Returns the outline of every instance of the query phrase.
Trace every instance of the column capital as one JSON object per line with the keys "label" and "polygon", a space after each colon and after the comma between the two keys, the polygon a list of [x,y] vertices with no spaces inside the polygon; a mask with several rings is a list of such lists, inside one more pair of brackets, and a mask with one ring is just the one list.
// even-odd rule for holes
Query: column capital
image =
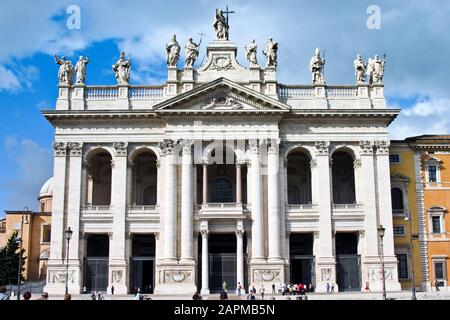
{"label": "column capital", "polygon": [[65,157],[66,155],[67,147],[67,143],[63,142],[56,142],[56,140],[53,144],[54,154],[55,157]]}
{"label": "column capital", "polygon": [[154,232],[155,239],[158,240],[160,239],[160,233],[158,232]]}
{"label": "column capital", "polygon": [[200,232],[202,236],[202,238],[208,238],[209,232],[209,230],[200,230]]}
{"label": "column capital", "polygon": [[361,155],[373,155],[374,147],[374,142],[369,140],[363,140],[365,141],[360,141],[360,143],[359,143],[361,151]]}
{"label": "column capital", "polygon": [[268,139],[267,141],[268,153],[271,154],[277,154],[279,153],[280,139]]}
{"label": "column capital", "polygon": [[167,139],[162,140],[164,141],[159,142],[158,146],[161,150],[161,155],[164,156],[169,155],[173,155],[175,151],[175,147],[179,144],[180,141],[179,140]]}
{"label": "column capital", "polygon": [[260,147],[260,143],[258,139],[250,139],[249,141],[248,139],[249,147],[250,151],[253,153],[259,153]]}
{"label": "column capital", "polygon": [[316,167],[317,165],[317,159],[312,159],[310,162],[310,168],[312,169]]}
{"label": "column capital", "polygon": [[235,231],[236,237],[241,238],[242,238],[245,232],[243,229],[236,229]]}
{"label": "column capital", "polygon": [[361,166],[361,159],[355,159],[353,163],[353,167],[356,168],[362,167]]}
{"label": "column capital", "polygon": [[82,151],[83,143],[77,142],[69,142],[68,144],[67,142],[67,147],[70,151],[70,156],[79,157],[83,156],[82,155]]}
{"label": "column capital", "polygon": [[125,157],[127,156],[128,142],[114,142],[113,145],[114,150],[115,148],[115,153],[116,157]]}
{"label": "column capital", "polygon": [[317,230],[313,232],[314,236],[314,239],[319,239],[320,237],[320,231]]}
{"label": "column capital", "polygon": [[389,141],[385,140],[381,140],[379,141],[375,141],[376,154],[379,155],[388,155],[389,153],[389,148],[390,144]]}
{"label": "column capital", "polygon": [[331,142],[322,140],[320,141],[315,141],[315,144],[316,152],[318,156],[320,155],[325,156],[329,155],[329,149],[330,143]]}
{"label": "column capital", "polygon": [[188,139],[183,139],[185,140],[182,140],[180,144],[181,144],[183,149],[182,148],[183,155],[190,155],[192,154],[192,150],[193,141]]}

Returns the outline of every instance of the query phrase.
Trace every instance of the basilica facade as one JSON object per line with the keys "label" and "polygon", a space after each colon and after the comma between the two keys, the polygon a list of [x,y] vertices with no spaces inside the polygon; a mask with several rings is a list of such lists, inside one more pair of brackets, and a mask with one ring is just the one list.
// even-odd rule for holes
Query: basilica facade
{"label": "basilica facade", "polygon": [[[168,45],[168,80],[162,85],[129,85],[130,63],[123,54],[113,68],[118,84],[114,86],[88,86],[84,84],[86,66],[80,57],[75,85],[66,79],[74,76],[64,59],[57,59],[60,69],[59,91],[55,109],[42,112],[55,129],[51,244],[46,290],[50,293],[64,293],[68,259],[68,292],[115,290],[116,295],[134,292],[170,293],[217,292],[227,282],[228,290],[234,290],[240,283],[243,288],[279,286],[284,283],[305,283],[318,292],[326,291],[327,284],[335,286],[335,290],[382,290],[384,274],[387,291],[400,290],[394,246],[390,184],[388,127],[400,111],[386,108],[381,70],[385,66],[374,59],[370,64],[355,60],[357,79],[353,85],[327,85],[323,77],[323,62],[318,49],[311,61],[312,85],[288,85],[277,81],[277,43],[270,39],[265,50],[267,61],[261,67],[252,49],[256,44],[247,48],[249,62],[247,68],[236,60],[238,47],[228,39],[228,20],[218,20],[216,39],[207,45],[205,62],[197,68],[198,46],[191,38],[186,48],[186,64],[181,70],[177,67],[180,49],[175,36]],[[65,231],[69,228],[74,232],[69,242],[65,239]],[[370,67],[374,72],[369,81],[364,81]]]}

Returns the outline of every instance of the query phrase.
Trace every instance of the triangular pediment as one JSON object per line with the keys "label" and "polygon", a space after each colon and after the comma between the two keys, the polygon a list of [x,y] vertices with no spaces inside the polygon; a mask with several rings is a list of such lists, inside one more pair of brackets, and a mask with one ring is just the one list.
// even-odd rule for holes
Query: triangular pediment
{"label": "triangular pediment", "polygon": [[200,86],[162,102],[154,107],[156,112],[209,112],[287,112],[291,109],[289,106],[272,98],[229,80],[225,78],[219,78],[209,83]]}

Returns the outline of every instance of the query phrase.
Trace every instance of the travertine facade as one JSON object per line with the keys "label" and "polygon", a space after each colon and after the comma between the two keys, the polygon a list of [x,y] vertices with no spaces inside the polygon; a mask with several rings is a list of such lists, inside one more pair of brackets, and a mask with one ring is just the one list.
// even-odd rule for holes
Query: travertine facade
{"label": "travertine facade", "polygon": [[[254,64],[246,69],[236,61],[237,48],[233,42],[221,39],[208,44],[206,62],[198,68],[168,66],[168,81],[160,86],[138,86],[122,84],[111,86],[60,85],[55,110],[44,111],[44,116],[55,126],[54,183],[51,253],[46,291],[57,293],[64,292],[66,243],[63,231],[69,227],[75,231],[70,242],[69,265],[69,292],[79,293],[96,276],[85,267],[92,235],[108,235],[107,276],[108,291],[113,284],[116,294],[133,291],[138,266],[134,270],[136,235],[151,236],[154,242],[153,290],[158,293],[210,291],[217,279],[211,259],[220,255],[229,242],[218,245],[209,241],[216,235],[226,234],[233,243],[231,279],[237,283],[228,283],[228,289],[234,289],[239,281],[246,289],[251,284],[269,286],[291,281],[300,274],[319,291],[325,291],[327,283],[346,283],[338,290],[353,289],[364,290],[367,284],[372,291],[382,289],[381,250],[377,229],[382,224],[386,230],[383,243],[387,291],[400,290],[393,244],[388,143],[388,127],[400,110],[386,108],[382,83],[333,86],[318,83],[314,85],[286,85],[278,83],[274,65],[263,68]],[[295,235],[309,236],[311,253],[292,253],[305,245],[294,242]],[[356,267],[352,281],[341,277],[347,268],[346,257]],[[293,260],[301,261],[307,256],[313,267],[294,267]],[[219,162],[222,146],[226,152],[226,164]]]}

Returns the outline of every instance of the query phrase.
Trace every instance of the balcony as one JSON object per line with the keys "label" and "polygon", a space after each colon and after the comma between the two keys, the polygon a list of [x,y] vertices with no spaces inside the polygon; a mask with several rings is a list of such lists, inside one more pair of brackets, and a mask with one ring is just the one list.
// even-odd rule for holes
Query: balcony
{"label": "balcony", "polygon": [[159,221],[159,205],[129,205],[127,209],[127,221]]}
{"label": "balcony", "polygon": [[239,203],[235,203],[229,202],[231,203],[207,203],[196,206],[198,207],[198,219],[225,219],[246,218],[248,213],[247,206],[246,204]]}
{"label": "balcony", "polygon": [[81,208],[81,214],[82,220],[86,221],[89,220],[99,220],[112,219],[113,217],[113,207],[109,205],[83,205]]}
{"label": "balcony", "polygon": [[288,219],[293,220],[311,220],[318,219],[319,215],[318,206],[317,204],[307,203],[309,204],[287,204],[287,209],[286,207]]}
{"label": "balcony", "polygon": [[333,202],[332,207],[332,211],[334,220],[335,219],[364,219],[364,207],[362,203],[340,204],[334,204]]}

